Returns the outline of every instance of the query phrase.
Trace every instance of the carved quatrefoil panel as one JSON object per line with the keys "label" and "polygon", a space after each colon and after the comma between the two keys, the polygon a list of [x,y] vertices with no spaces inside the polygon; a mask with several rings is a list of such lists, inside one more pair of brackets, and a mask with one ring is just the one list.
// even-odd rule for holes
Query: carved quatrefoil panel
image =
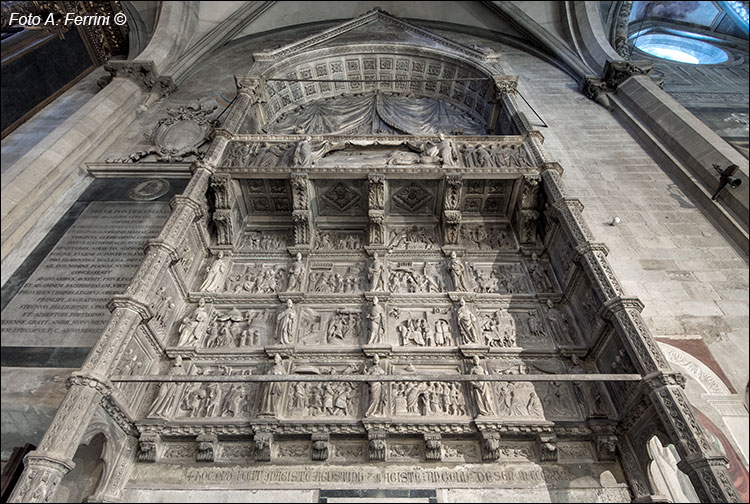
{"label": "carved quatrefoil panel", "polygon": [[362,182],[356,181],[330,180],[332,181],[319,181],[319,204],[318,206],[320,215],[364,215],[364,200],[362,194]]}
{"label": "carved quatrefoil panel", "polygon": [[403,215],[416,214],[430,215],[434,213],[435,209],[435,194],[437,186],[433,181],[421,181],[405,180],[403,181],[392,181],[390,185],[391,199],[391,204],[390,213]]}

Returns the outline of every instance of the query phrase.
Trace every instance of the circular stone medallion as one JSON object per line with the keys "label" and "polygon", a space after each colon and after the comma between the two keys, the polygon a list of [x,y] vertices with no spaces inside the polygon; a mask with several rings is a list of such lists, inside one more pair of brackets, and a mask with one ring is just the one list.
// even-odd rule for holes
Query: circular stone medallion
{"label": "circular stone medallion", "polygon": [[170,186],[168,180],[161,178],[153,178],[134,184],[129,190],[129,198],[136,201],[148,201],[157,199],[168,192]]}

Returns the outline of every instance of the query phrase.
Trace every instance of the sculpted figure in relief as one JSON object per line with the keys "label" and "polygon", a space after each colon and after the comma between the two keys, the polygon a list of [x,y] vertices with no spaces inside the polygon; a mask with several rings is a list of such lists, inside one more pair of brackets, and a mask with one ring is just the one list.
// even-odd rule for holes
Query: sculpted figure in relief
{"label": "sculpted figure in relief", "polygon": [[459,330],[462,337],[462,344],[474,344],[478,341],[477,336],[476,317],[462,297],[459,302],[460,305],[457,312]]}
{"label": "sculpted figure in relief", "polygon": [[467,280],[465,267],[459,258],[458,259],[455,251],[452,251],[449,263],[449,269],[454,286],[457,291],[462,291],[466,292],[470,291]]}
{"label": "sculpted figure in relief", "polygon": [[515,321],[508,311],[504,310],[497,310],[490,316],[485,318],[481,326],[485,341],[488,346],[509,347],[516,347],[516,332]]}
{"label": "sculpted figure in relief", "polygon": [[201,298],[198,302],[198,305],[192,314],[183,318],[179,327],[179,338],[177,346],[195,346],[199,344],[205,331],[208,320],[208,313],[205,307],[205,299]]}
{"label": "sculpted figure in relief", "polygon": [[166,289],[163,285],[157,292],[159,296],[159,300],[152,305],[154,312],[154,319],[163,323],[166,319],[169,313],[176,306],[172,300],[172,297],[166,294]]}
{"label": "sculpted figure in relief", "polygon": [[305,272],[305,268],[302,259],[302,254],[297,252],[295,262],[292,263],[289,270],[289,277],[287,289],[289,291],[297,292],[302,290],[303,279]]}
{"label": "sculpted figure in relief", "polygon": [[[494,416],[495,414],[492,402],[491,387],[489,382],[482,381],[480,382],[471,382],[471,386],[474,398],[477,405],[479,416]],[[487,373],[480,363],[478,356],[474,356],[472,361],[473,365],[469,374],[481,376],[487,375]]]}
{"label": "sculpted figure in relief", "polygon": [[[145,418],[168,418],[175,403],[178,384],[175,383],[164,382],[159,384],[159,392],[149,408],[149,412]],[[182,357],[178,355],[175,359],[169,375],[177,376],[184,375],[185,371],[182,365]]]}
{"label": "sculpted figure in relief", "polygon": [[368,341],[368,344],[381,344],[385,343],[385,332],[386,324],[385,311],[379,303],[378,297],[374,297],[372,303],[373,303],[371,313],[367,316],[370,321],[370,333]]}
{"label": "sculpted figure in relief", "polygon": [[[379,416],[383,416],[386,400],[382,382],[372,381],[374,382],[369,382],[369,405],[364,417]],[[373,364],[365,373],[372,376],[386,375],[385,371],[380,363],[380,359],[378,355],[373,355]]]}
{"label": "sculpted figure in relief", "polygon": [[287,308],[277,315],[277,332],[278,340],[281,345],[291,345],[294,337],[294,330],[297,316],[293,304],[293,302],[290,298],[286,303]]}
{"label": "sculpted figure in relief", "polygon": [[377,252],[373,252],[373,256],[372,263],[369,269],[371,284],[371,290],[382,292],[387,290],[386,281],[386,269],[383,261],[379,259]]}
{"label": "sculpted figure in relief", "polygon": [[458,153],[455,142],[445,137],[442,133],[438,135],[440,139],[438,146],[439,153],[443,166],[456,166],[458,158]]}
{"label": "sculpted figure in relief", "polygon": [[[262,415],[275,415],[279,412],[279,408],[284,390],[284,382],[266,382],[260,413]],[[281,357],[278,353],[274,355],[274,364],[268,372],[271,375],[282,375],[286,374]]]}
{"label": "sculpted figure in relief", "polygon": [[213,292],[219,291],[223,286],[225,277],[228,271],[226,259],[225,260],[223,251],[219,251],[217,257],[212,265],[206,268],[207,275],[199,290],[203,290]]}

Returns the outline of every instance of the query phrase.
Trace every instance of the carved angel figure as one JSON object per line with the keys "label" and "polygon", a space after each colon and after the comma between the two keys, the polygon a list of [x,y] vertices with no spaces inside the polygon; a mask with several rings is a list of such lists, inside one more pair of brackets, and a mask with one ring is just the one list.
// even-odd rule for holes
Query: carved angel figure
{"label": "carved angel figure", "polygon": [[222,287],[224,283],[224,279],[228,271],[227,262],[224,256],[224,251],[219,251],[215,260],[211,266],[206,268],[207,275],[199,290],[203,290],[213,292],[219,291]]}

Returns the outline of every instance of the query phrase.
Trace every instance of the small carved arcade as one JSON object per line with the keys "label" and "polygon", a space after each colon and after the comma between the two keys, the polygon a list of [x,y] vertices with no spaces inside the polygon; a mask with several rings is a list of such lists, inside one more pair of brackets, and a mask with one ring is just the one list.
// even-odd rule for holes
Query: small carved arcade
{"label": "small carved arcade", "polygon": [[[264,465],[278,460],[300,464],[329,463],[380,467],[379,462],[419,464],[547,464],[576,454],[583,462],[620,474],[617,452],[636,465],[624,468],[631,482],[648,471],[640,451],[645,419],[654,420],[689,460],[685,469],[701,496],[714,502],[734,495],[725,473],[676,382],[652,380],[645,386],[601,380],[597,373],[673,376],[640,317],[638,300],[624,298],[606,260],[606,249],[590,245],[578,202],[563,197],[559,165],[544,162],[540,133],[531,130],[514,101],[516,77],[494,75],[492,54],[456,43],[375,10],[359,20],[380,22],[427,37],[444,62],[392,58],[409,50],[407,45],[393,51],[374,45],[359,59],[339,60],[333,49],[321,49],[331,60],[306,63],[303,56],[293,71],[284,58],[306,49],[294,45],[257,55],[253,76],[238,77],[239,94],[204,159],[194,162],[192,179],[184,194],[173,201],[173,212],[126,294],[116,298],[111,320],[81,371],[86,380],[74,382],[39,450],[30,454],[25,478],[11,500],[29,500],[67,472],[83,430],[101,405],[125,438],[132,439],[135,464],[233,462]],[[331,89],[331,99],[346,99],[356,87],[321,81],[319,87],[263,79],[284,75],[344,77],[342,63],[353,76],[363,64],[372,70],[420,71],[439,79],[411,89],[465,108],[466,116],[499,135],[471,136],[439,122],[430,126],[434,134],[415,136],[400,130],[410,117],[376,134],[322,135],[299,128],[281,135],[261,126],[283,120],[305,93]],[[116,499],[128,480],[122,475],[107,480],[108,494]],[[458,88],[447,82],[456,75],[485,75]],[[551,468],[557,478],[574,478],[562,465]],[[155,379],[145,386],[132,380],[140,374]]]}

